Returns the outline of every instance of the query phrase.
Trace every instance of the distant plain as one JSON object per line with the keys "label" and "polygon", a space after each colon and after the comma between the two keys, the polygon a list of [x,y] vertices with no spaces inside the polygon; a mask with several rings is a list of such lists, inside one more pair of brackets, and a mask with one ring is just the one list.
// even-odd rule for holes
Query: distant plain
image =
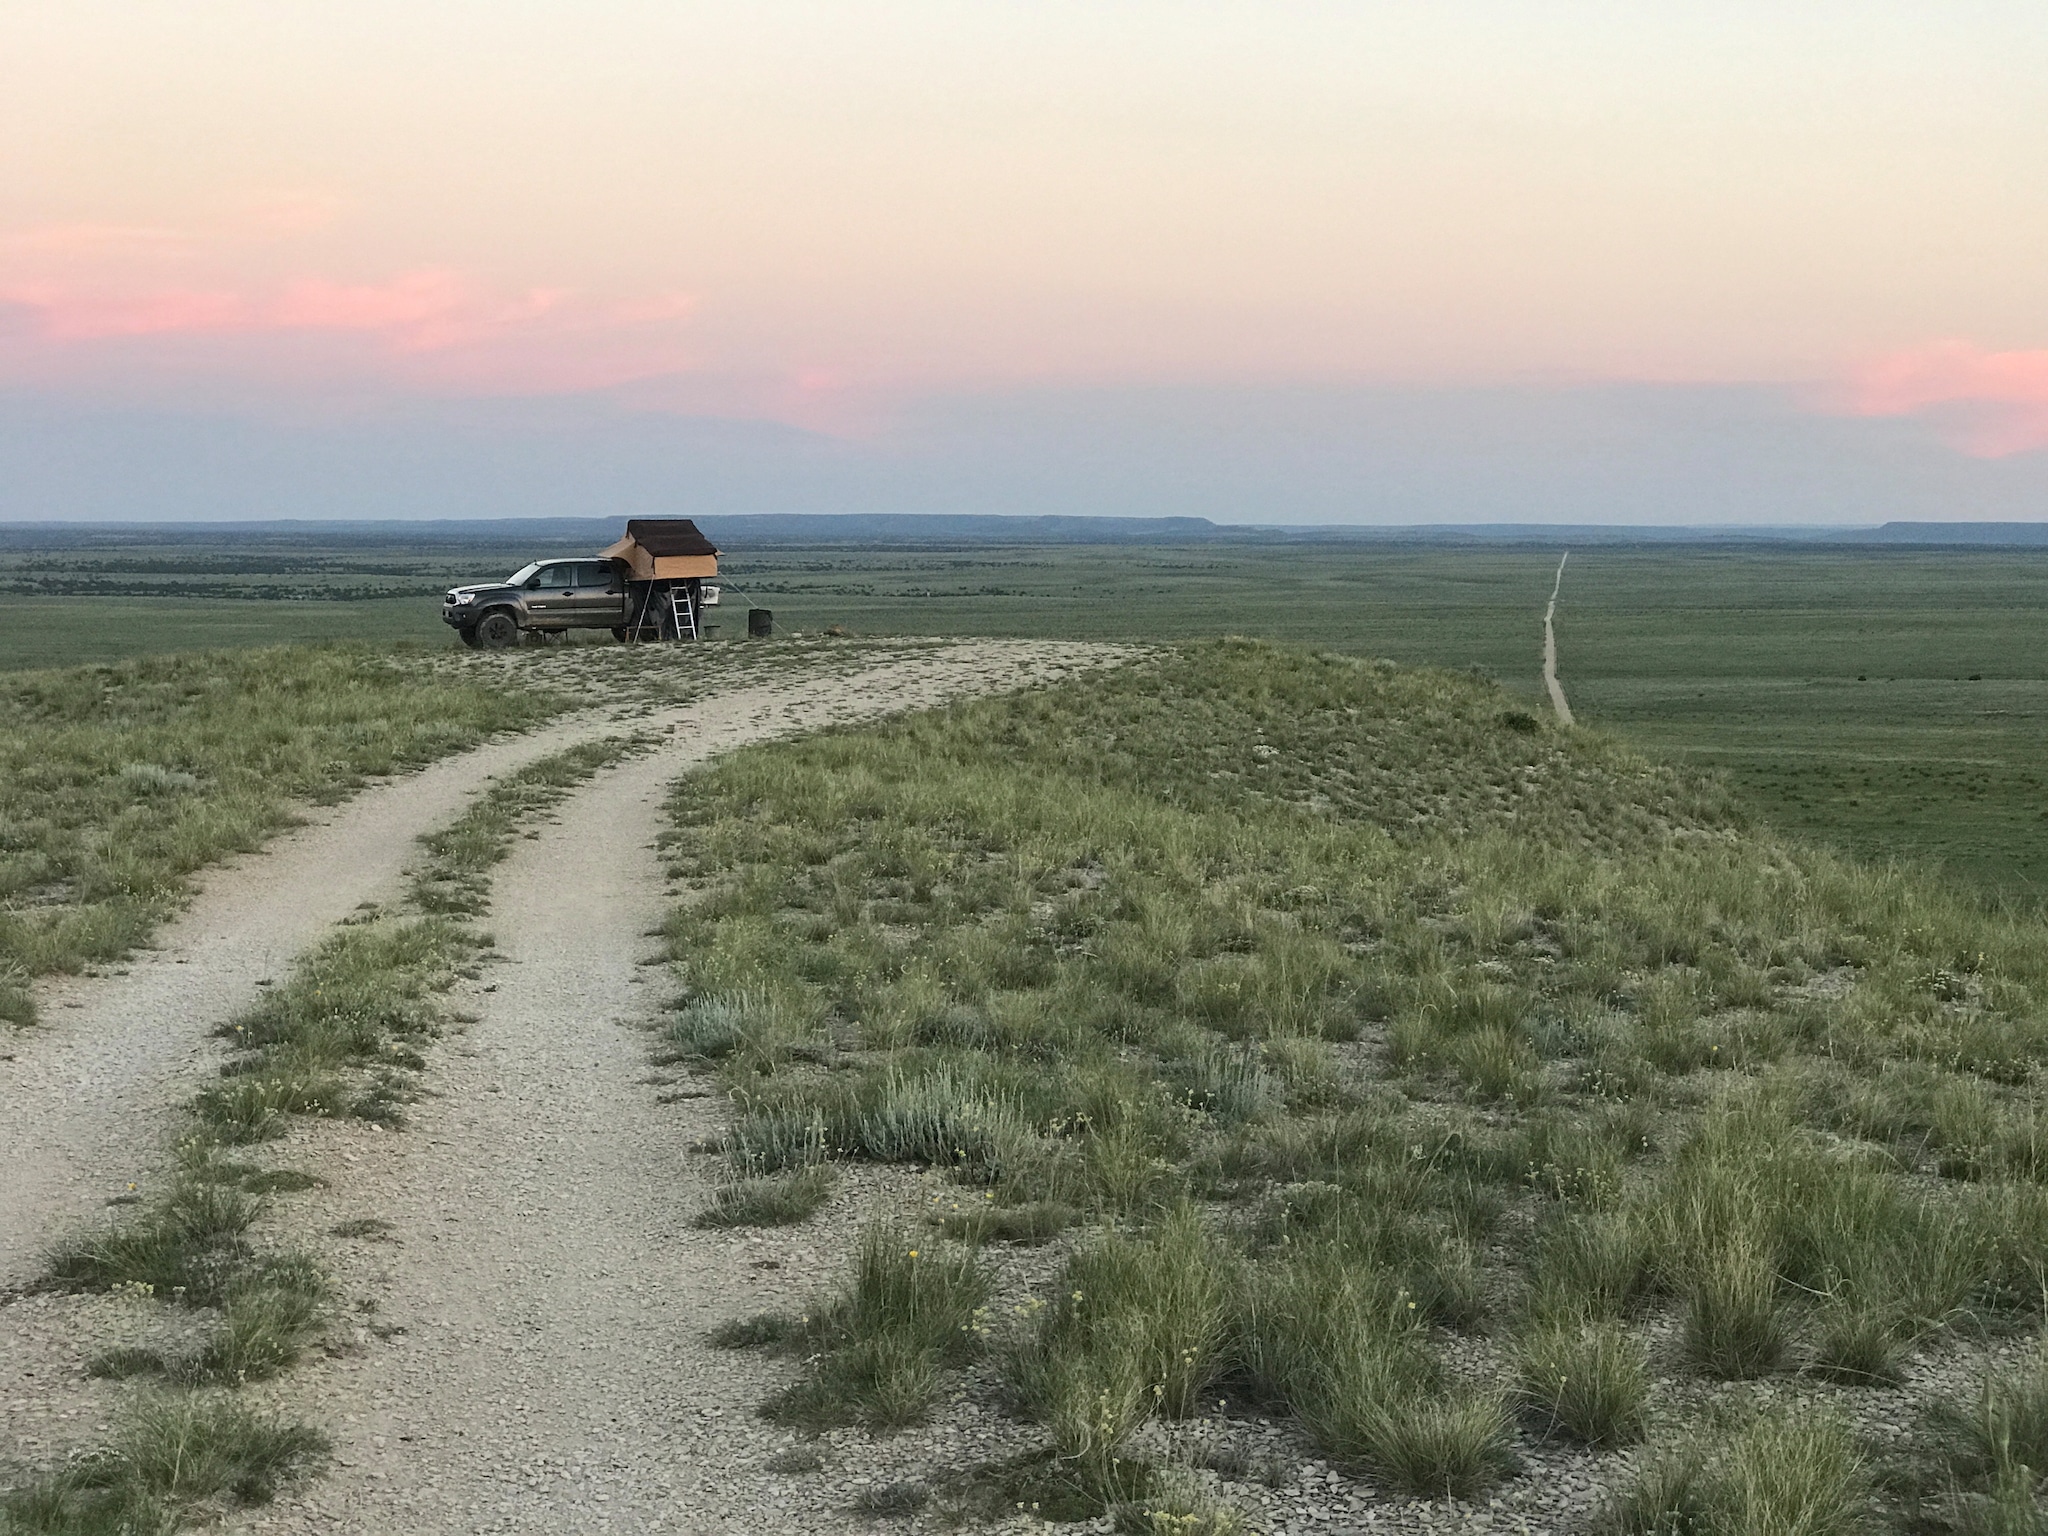
{"label": "distant plain", "polygon": [[[1725,775],[1754,814],[1788,832],[1822,840],[1866,858],[1931,860],[1990,893],[2036,904],[2048,881],[2048,551],[1665,544],[1580,547],[1571,554],[1558,613],[1561,673],[1579,721]],[[739,635],[745,605],[771,607],[782,630],[1167,640],[1237,633],[1417,663],[1476,668],[1539,703],[1540,612],[1562,547],[1531,544],[1208,543],[1190,545],[785,547],[729,551],[724,634]],[[469,544],[438,539],[416,545],[193,533],[39,547],[30,530],[12,530],[0,548],[0,668],[50,667],[209,647],[321,641],[453,646],[434,599],[451,582],[492,578],[537,555],[583,551],[516,546],[498,532]]]}

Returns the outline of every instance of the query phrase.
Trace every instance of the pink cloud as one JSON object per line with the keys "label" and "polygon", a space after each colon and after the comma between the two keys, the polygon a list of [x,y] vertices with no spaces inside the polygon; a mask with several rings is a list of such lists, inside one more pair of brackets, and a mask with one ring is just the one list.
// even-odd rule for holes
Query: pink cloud
{"label": "pink cloud", "polygon": [[328,387],[373,384],[485,393],[597,389],[688,372],[703,364],[690,338],[696,298],[671,290],[596,296],[556,285],[504,286],[446,267],[420,267],[365,279],[335,277],[299,246],[346,215],[347,199],[315,190],[280,190],[253,197],[186,221],[71,222],[0,228],[0,377],[18,382],[103,379],[120,388],[133,378],[179,374]]}
{"label": "pink cloud", "polygon": [[238,354],[260,369],[257,347],[267,338],[313,337],[354,338],[374,349],[334,355],[337,363],[354,369],[381,357],[386,370],[416,382],[472,389],[591,389],[675,371],[692,365],[683,326],[696,307],[688,295],[665,293],[619,301],[596,301],[558,287],[534,287],[511,294],[489,292],[454,271],[424,268],[372,283],[346,283],[310,274],[252,293],[164,287],[125,291],[42,282],[0,286],[0,302],[25,312],[29,342],[67,354],[114,342],[185,337],[209,346],[230,367]]}
{"label": "pink cloud", "polygon": [[0,302],[24,308],[37,318],[43,336],[55,342],[71,342],[234,329],[246,323],[246,308],[236,296],[227,292],[169,288],[134,294],[78,293],[50,284],[30,284],[0,289]]}
{"label": "pink cloud", "polygon": [[386,334],[397,346],[407,350],[430,350],[472,337],[482,320],[479,305],[455,273],[430,270],[404,274],[384,284],[342,284],[314,276],[293,282],[262,310],[259,328],[290,331],[360,331]]}
{"label": "pink cloud", "polygon": [[1856,371],[1849,380],[1848,410],[1863,416],[1920,416],[1934,419],[1948,442],[1977,457],[2002,457],[2048,447],[2048,350],[1989,352],[1965,341],[1951,340],[1881,358]]}
{"label": "pink cloud", "polygon": [[64,342],[153,335],[321,331],[381,333],[406,350],[427,350],[468,340],[498,324],[514,324],[545,312],[550,305],[529,298],[509,305],[480,300],[457,275],[437,269],[407,273],[380,284],[342,284],[319,276],[292,280],[273,293],[251,297],[230,292],[164,288],[125,292],[42,283],[0,288],[0,298],[35,313],[45,338]]}

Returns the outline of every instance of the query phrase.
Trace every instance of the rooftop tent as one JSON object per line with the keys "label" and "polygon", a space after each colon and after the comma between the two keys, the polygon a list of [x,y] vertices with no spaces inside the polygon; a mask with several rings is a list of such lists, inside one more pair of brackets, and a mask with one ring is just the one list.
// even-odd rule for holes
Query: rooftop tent
{"label": "rooftop tent", "polygon": [[718,551],[691,521],[686,519],[636,519],[627,521],[626,537],[603,551],[603,557],[624,561],[634,579],[641,581],[659,581],[716,576]]}

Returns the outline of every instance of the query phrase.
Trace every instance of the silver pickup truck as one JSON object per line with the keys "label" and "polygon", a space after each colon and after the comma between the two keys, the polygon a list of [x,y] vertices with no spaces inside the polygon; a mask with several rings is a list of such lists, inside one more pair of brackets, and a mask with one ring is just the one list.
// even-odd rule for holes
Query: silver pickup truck
{"label": "silver pickup truck", "polygon": [[625,639],[628,597],[627,574],[621,562],[609,559],[579,558],[530,563],[500,582],[458,587],[446,592],[441,615],[467,645],[493,649],[518,643],[522,632],[558,633],[577,628],[610,629],[616,638]]}

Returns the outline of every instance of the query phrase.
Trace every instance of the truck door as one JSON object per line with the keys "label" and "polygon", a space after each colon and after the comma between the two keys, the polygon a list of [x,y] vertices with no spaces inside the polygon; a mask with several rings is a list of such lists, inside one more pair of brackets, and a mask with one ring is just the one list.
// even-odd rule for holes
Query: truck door
{"label": "truck door", "polygon": [[610,561],[576,562],[573,598],[574,623],[586,627],[609,628],[625,623],[625,582],[616,565]]}
{"label": "truck door", "polygon": [[537,626],[552,628],[565,627],[574,622],[575,566],[569,562],[559,562],[543,566],[527,583],[526,608]]}

